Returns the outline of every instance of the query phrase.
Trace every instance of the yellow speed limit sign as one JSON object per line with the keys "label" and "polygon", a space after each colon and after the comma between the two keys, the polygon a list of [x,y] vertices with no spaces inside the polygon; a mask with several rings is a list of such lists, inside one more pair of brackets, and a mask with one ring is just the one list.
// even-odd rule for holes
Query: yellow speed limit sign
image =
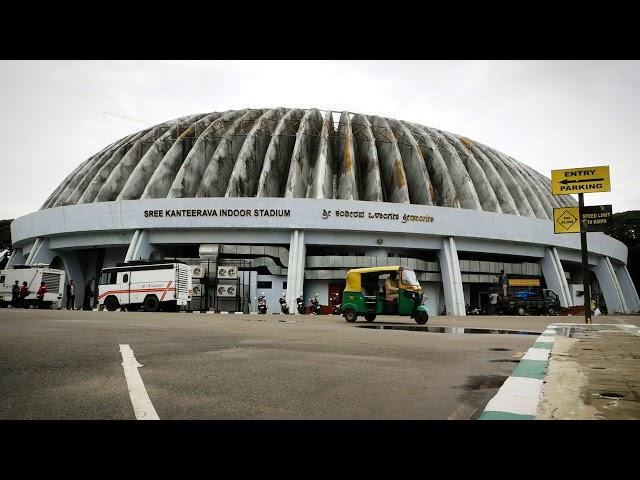
{"label": "yellow speed limit sign", "polygon": [[588,167],[558,170],[551,170],[552,191],[554,195],[565,195],[585,193],[610,192],[610,183],[609,166],[597,166],[595,167]]}
{"label": "yellow speed limit sign", "polygon": [[571,233],[580,233],[580,222],[579,207],[562,207],[562,208],[553,208],[554,220],[554,234]]}

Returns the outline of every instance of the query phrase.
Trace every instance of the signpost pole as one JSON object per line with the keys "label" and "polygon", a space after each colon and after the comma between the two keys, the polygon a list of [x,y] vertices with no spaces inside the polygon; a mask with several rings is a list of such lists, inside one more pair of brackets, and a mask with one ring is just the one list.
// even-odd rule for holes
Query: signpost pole
{"label": "signpost pole", "polygon": [[[580,237],[581,239],[582,267],[583,287],[585,314],[585,324],[591,324],[591,298],[589,276],[587,241],[586,229],[581,225]],[[579,209],[582,210],[584,206],[584,200],[583,193],[579,193]]]}

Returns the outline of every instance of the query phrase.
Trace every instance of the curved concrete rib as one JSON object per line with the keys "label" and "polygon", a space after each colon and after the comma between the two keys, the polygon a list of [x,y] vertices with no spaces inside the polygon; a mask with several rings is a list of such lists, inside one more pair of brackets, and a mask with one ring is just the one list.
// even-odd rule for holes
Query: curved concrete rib
{"label": "curved concrete rib", "polygon": [[199,115],[190,122],[185,122],[174,126],[162,135],[151,147],[140,160],[130,175],[124,186],[115,200],[127,200],[140,198],[154,173],[165,158],[169,157],[169,163],[177,157],[185,158],[181,156],[184,146],[189,151],[193,144],[192,138],[197,126],[206,119],[216,114],[212,114],[204,116]]}
{"label": "curved concrete rib", "polygon": [[536,178],[530,172],[524,165],[511,157],[507,155],[505,155],[528,183],[536,195],[540,203],[544,209],[549,219],[553,219],[553,207],[548,198],[547,193],[544,188]]}
{"label": "curved concrete rib", "polygon": [[522,189],[517,181],[511,174],[504,162],[494,154],[492,150],[486,147],[482,144],[476,142],[475,144],[480,151],[489,159],[500,176],[513,199],[520,215],[530,217],[535,217],[535,213]]}
{"label": "curved concrete rib", "polygon": [[165,198],[178,171],[185,160],[199,140],[202,135],[214,121],[222,117],[223,113],[219,112],[215,112],[206,116],[195,122],[177,138],[166,154],[153,169],[145,169],[142,182],[143,192],[134,198],[144,199],[151,198]]}
{"label": "curved concrete rib", "polygon": [[283,108],[269,110],[257,120],[245,140],[239,153],[231,174],[225,197],[254,197],[257,191],[259,176],[262,170],[264,159],[275,129],[286,112]]}
{"label": "curved concrete rib", "polygon": [[324,199],[331,199],[335,197],[334,186],[334,181],[337,170],[337,162],[336,151],[334,143],[336,138],[333,123],[332,111],[327,111],[324,118],[318,147],[318,151],[315,166],[313,179],[309,186],[307,194],[307,198]]}
{"label": "curved concrete rib", "polygon": [[444,131],[439,131],[454,148],[466,169],[474,185],[474,188],[484,211],[503,213],[496,195],[484,171],[479,164],[472,152],[454,135]]}
{"label": "curved concrete rib", "polygon": [[200,184],[204,170],[228,128],[240,117],[246,113],[247,109],[228,111],[223,113],[221,117],[215,120],[202,132],[182,163],[172,163],[167,160],[159,165],[159,169],[150,180],[146,193],[149,198],[187,198],[195,196]]}
{"label": "curved concrete rib", "polygon": [[545,219],[549,218],[537,195],[535,193],[526,178],[524,178],[516,166],[505,155],[495,149],[494,152],[509,168],[512,175],[520,185],[528,200],[537,218]]}
{"label": "curved concrete rib", "polygon": [[482,206],[476,192],[472,181],[464,165],[458,155],[454,147],[448,142],[444,136],[435,130],[425,126],[425,131],[432,139],[441,154],[453,181],[461,208],[476,210],[482,210]]}
{"label": "curved concrete rib", "polygon": [[217,147],[203,174],[196,196],[197,197],[223,197],[226,191],[229,179],[239,153],[250,129],[258,118],[264,114],[265,110],[261,109],[249,110],[241,117],[235,121],[225,133]]}
{"label": "curved concrete rib", "polygon": [[338,154],[337,156],[338,160],[337,193],[336,198],[346,200],[360,200],[361,196],[359,190],[359,175],[355,151],[354,141],[351,123],[351,119],[348,112],[342,112],[339,121],[337,138]]}
{"label": "curved concrete rib", "polygon": [[319,141],[319,134],[322,128],[323,119],[318,109],[308,109],[301,122],[296,136],[296,140],[292,155],[284,193],[284,198],[306,198],[308,188],[311,182],[317,156]]}
{"label": "curved concrete rib", "polygon": [[145,131],[141,131],[134,135],[123,139],[107,152],[103,154],[101,158],[94,164],[84,176],[70,195],[65,202],[68,205],[77,204],[82,196],[86,191],[89,185],[103,166],[109,161],[117,150],[125,144],[133,141],[143,135]]}
{"label": "curved concrete rib", "polygon": [[472,154],[484,172],[499,203],[501,208],[502,213],[515,215],[519,215],[519,211],[515,202],[504,182],[491,161],[487,157],[471,140],[465,137],[456,136],[460,141]]}
{"label": "curved concrete rib", "polygon": [[45,201],[42,206],[41,209],[51,208],[57,199],[59,194],[70,182],[77,172],[79,172],[94,157],[89,158],[79,164],[63,181]]}
{"label": "curved concrete rib", "polygon": [[383,201],[382,188],[382,181],[380,177],[380,168],[375,143],[375,139],[369,121],[365,115],[357,114],[351,120],[352,135],[354,140],[354,147],[355,157],[360,175],[360,179],[361,184],[358,190],[362,192],[362,200],[381,202]]}
{"label": "curved concrete rib", "polygon": [[420,147],[425,164],[431,180],[431,184],[434,192],[435,198],[434,204],[441,206],[456,208],[460,207],[455,187],[443,158],[439,150],[433,141],[427,134],[421,125],[402,121],[408,127]]}
{"label": "curved concrete rib", "polygon": [[403,164],[402,157],[398,147],[397,141],[388,123],[384,118],[377,116],[368,117],[371,124],[374,137],[376,141],[375,145],[377,150],[380,169],[380,175],[386,202],[411,204],[407,179]]}
{"label": "curved concrete rib", "polygon": [[286,176],[289,169],[290,161],[296,138],[295,134],[298,130],[304,111],[299,109],[291,109],[288,113],[283,116],[277,126],[274,132],[266,152],[262,169],[258,183],[257,193],[256,197],[282,197],[286,183]]}
{"label": "curved concrete rib", "polygon": [[[525,166],[534,177],[543,185],[546,192],[551,203],[557,208],[574,206],[570,200],[570,196],[560,195],[553,195],[551,185],[551,180],[536,170],[530,167]],[[576,204],[577,207],[577,201]]]}
{"label": "curved concrete rib", "polygon": [[407,176],[407,185],[411,204],[433,205],[437,203],[437,199],[431,183],[431,181],[422,152],[416,140],[406,126],[397,120],[388,118],[385,119],[392,130],[402,159],[404,169]]}
{"label": "curved concrete rib", "polygon": [[81,204],[94,202],[97,195],[113,170],[121,160],[133,146],[137,142],[140,137],[134,137],[132,140],[127,142],[112,153],[110,157],[91,180],[77,203]]}
{"label": "curved concrete rib", "polygon": [[95,197],[94,202],[114,201],[121,190],[129,176],[139,161],[154,143],[156,139],[161,136],[177,122],[168,122],[154,128],[148,133],[138,139],[121,159],[113,169]]}
{"label": "curved concrete rib", "polygon": [[103,149],[81,165],[81,167],[69,181],[66,185],[57,195],[55,199],[50,202],[51,207],[55,207],[65,205],[67,199],[90,169],[101,159],[103,155],[107,152],[114,146],[118,144],[122,139],[120,141],[116,142]]}

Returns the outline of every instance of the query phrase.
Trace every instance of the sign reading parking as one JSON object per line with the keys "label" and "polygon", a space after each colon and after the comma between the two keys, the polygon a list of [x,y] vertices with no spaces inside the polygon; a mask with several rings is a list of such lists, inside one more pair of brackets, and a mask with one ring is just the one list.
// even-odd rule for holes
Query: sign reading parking
{"label": "sign reading parking", "polygon": [[564,207],[562,208],[554,208],[554,234],[571,233],[580,233],[579,207]]}
{"label": "sign reading parking", "polygon": [[589,167],[558,170],[551,170],[552,190],[554,195],[566,195],[584,193],[588,193],[607,192],[611,191],[610,184],[609,166],[597,166],[595,167]]}

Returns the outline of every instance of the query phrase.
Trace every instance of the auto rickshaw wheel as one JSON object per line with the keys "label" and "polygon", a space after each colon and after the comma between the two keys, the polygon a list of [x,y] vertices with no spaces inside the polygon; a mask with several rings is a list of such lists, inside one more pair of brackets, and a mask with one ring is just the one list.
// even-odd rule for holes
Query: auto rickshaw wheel
{"label": "auto rickshaw wheel", "polygon": [[367,313],[369,314],[365,314],[365,318],[367,322],[373,322],[375,320],[376,316],[377,315],[373,314]]}
{"label": "auto rickshaw wheel", "polygon": [[428,313],[424,312],[417,312],[414,318],[415,320],[418,324],[423,325],[427,323],[428,319]]}
{"label": "auto rickshaw wheel", "polygon": [[356,321],[357,317],[357,313],[352,309],[346,309],[343,315],[346,321],[350,323],[352,323]]}

